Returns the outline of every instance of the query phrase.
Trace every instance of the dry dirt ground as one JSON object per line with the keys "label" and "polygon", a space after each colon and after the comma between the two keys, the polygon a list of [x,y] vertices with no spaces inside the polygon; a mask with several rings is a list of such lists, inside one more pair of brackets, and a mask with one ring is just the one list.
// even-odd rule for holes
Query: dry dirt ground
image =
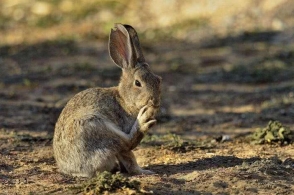
{"label": "dry dirt ground", "polygon": [[[157,173],[146,176],[127,176],[132,180],[141,181],[141,193],[162,194],[294,194],[294,149],[293,144],[282,146],[278,144],[252,145],[245,137],[259,127],[265,127],[270,120],[277,120],[294,130],[294,44],[281,38],[287,36],[278,32],[259,32],[257,33],[245,33],[239,36],[208,40],[197,43],[191,43],[174,41],[153,44],[143,43],[146,56],[153,70],[163,77],[162,109],[158,117],[158,124],[135,151],[140,165]],[[81,90],[95,86],[109,87],[118,84],[120,70],[109,60],[106,42],[92,41],[78,41],[67,39],[61,39],[32,45],[4,46],[0,49],[0,194],[82,194],[82,191],[73,190],[73,187],[78,186],[85,181],[58,173],[52,151],[52,138],[54,131],[54,125],[61,110],[68,99]],[[116,194],[127,194],[133,191],[117,190]],[[229,140],[219,141],[222,136]]]}

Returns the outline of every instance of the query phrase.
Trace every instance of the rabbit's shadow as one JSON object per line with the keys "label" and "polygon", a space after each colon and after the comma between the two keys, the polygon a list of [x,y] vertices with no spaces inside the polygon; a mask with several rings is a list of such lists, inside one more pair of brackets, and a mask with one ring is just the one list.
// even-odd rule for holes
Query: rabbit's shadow
{"label": "rabbit's shadow", "polygon": [[148,168],[149,169],[155,172],[160,175],[165,174],[170,175],[180,173],[186,173],[192,171],[198,171],[211,169],[222,168],[234,167],[235,166],[240,165],[243,163],[252,163],[261,159],[258,157],[246,158],[244,159],[233,156],[213,156],[215,157],[200,159],[201,160],[192,161],[185,163],[178,164],[174,165],[149,165]]}

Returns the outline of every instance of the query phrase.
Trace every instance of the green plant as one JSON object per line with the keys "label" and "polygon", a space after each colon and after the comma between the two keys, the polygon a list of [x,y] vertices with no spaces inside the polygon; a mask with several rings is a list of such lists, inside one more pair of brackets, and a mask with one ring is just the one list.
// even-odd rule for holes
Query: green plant
{"label": "green plant", "polygon": [[131,180],[127,177],[126,177],[119,173],[113,174],[110,173],[105,171],[105,172],[97,174],[97,176],[84,183],[82,186],[84,193],[91,194],[100,194],[107,191],[109,192],[113,192],[120,189],[131,189],[137,191],[135,192],[140,192],[140,182],[136,180]]}

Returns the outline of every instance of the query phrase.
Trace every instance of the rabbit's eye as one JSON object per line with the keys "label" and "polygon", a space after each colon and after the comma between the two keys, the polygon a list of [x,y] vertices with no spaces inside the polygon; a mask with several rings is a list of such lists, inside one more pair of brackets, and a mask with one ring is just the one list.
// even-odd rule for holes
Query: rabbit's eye
{"label": "rabbit's eye", "polygon": [[135,80],[135,84],[137,87],[141,87],[141,83],[137,80]]}

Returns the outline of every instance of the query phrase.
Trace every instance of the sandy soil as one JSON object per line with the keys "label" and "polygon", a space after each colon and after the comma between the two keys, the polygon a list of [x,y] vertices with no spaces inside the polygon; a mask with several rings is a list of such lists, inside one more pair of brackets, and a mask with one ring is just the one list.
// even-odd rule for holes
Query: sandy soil
{"label": "sandy soil", "polygon": [[[245,137],[259,127],[265,127],[270,120],[278,120],[294,130],[294,57],[293,44],[279,39],[283,34],[275,32],[261,32],[259,33],[246,33],[239,36],[193,43],[175,41],[153,44],[143,43],[146,56],[154,71],[163,77],[163,102],[158,124],[135,151],[140,165],[157,173],[146,176],[128,176],[132,179],[140,181],[145,193],[166,194],[294,194],[294,149],[293,144],[282,146],[278,144],[266,145],[251,145]],[[54,131],[54,125],[61,110],[68,99],[81,90],[98,85],[105,87],[116,85],[119,79],[120,71],[108,58],[106,42],[78,42],[66,39],[62,39],[33,45],[5,46],[0,48],[0,166],[0,194],[77,194],[71,187],[80,185],[84,181],[58,173],[52,151],[52,138]],[[231,139],[220,143],[218,138],[225,135]],[[117,194],[127,194],[132,192],[118,189]]]}

